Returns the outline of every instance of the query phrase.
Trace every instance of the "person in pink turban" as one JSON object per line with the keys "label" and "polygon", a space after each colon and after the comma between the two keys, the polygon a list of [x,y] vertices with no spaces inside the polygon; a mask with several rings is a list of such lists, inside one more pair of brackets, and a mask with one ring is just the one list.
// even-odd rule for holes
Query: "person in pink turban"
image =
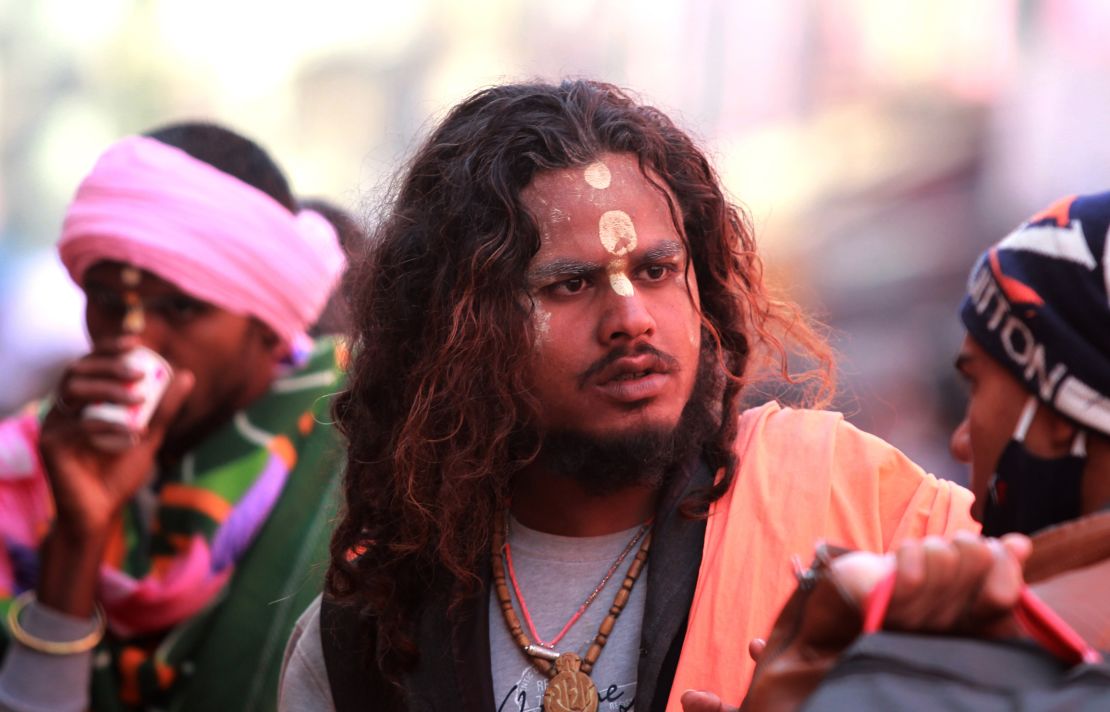
{"label": "person in pink turban", "polygon": [[[86,322],[92,350],[66,368],[51,399],[0,425],[0,595],[6,609],[0,709],[122,709],[158,706],[186,709],[272,708],[280,651],[296,615],[320,588],[317,561],[325,561],[329,494],[337,482],[339,448],[333,430],[326,426],[327,396],[339,388],[341,352],[333,341],[306,336],[345,269],[345,257],[330,223],[314,211],[299,210],[284,175],[262,147],[230,130],[210,124],[185,123],[122,139],[107,149],[80,185],[67,211],[58,247],[60,259],[87,299]],[[160,398],[136,368],[153,362],[158,378],[168,382]]]}

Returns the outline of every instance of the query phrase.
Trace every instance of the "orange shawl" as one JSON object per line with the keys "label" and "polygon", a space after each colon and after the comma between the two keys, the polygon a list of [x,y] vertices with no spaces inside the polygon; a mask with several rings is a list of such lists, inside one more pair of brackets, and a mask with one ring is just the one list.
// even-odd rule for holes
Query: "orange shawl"
{"label": "orange shawl", "polygon": [[728,704],[739,705],[746,692],[755,666],[748,653],[749,640],[767,635],[778,612],[796,586],[790,557],[797,555],[808,565],[817,541],[879,552],[889,550],[903,539],[934,535],[948,536],[959,530],[978,531],[979,525],[970,517],[971,492],[926,473],[893,446],[848,424],[838,412],[783,409],[773,402],[742,413],[735,451],[740,465],[732,489],[711,507],[705,537],[704,549],[686,635],[666,710],[681,712],[680,696],[686,689],[713,690]]}

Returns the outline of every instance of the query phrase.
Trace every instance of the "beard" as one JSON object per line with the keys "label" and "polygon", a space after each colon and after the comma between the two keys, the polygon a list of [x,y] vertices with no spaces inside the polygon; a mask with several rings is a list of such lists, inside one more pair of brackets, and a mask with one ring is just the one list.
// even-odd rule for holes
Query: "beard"
{"label": "beard", "polygon": [[591,496],[603,496],[631,487],[661,488],[668,482],[673,473],[702,451],[705,445],[720,427],[721,394],[724,383],[714,349],[703,336],[697,372],[691,395],[675,426],[645,426],[610,435],[598,435],[567,429],[546,431],[536,462],[549,471],[576,481]]}

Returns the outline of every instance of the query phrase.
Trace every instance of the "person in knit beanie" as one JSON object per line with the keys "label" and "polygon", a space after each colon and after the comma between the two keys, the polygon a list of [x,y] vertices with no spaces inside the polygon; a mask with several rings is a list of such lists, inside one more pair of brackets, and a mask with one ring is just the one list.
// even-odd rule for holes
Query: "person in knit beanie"
{"label": "person in knit beanie", "polygon": [[1110,194],[1065,197],[1033,217],[983,253],[971,271],[967,294],[959,311],[968,333],[955,364],[972,388],[966,416],[952,435],[951,447],[955,457],[971,465],[976,514],[983,523],[984,534],[995,536],[1012,531],[1030,533],[1106,507],[1110,502],[1110,266]]}

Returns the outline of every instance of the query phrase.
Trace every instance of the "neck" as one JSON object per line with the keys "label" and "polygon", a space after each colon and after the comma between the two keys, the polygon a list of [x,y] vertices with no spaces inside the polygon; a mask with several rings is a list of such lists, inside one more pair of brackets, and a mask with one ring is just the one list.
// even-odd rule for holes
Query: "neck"
{"label": "neck", "polygon": [[574,537],[600,536],[626,530],[642,524],[654,514],[660,490],[650,487],[630,486],[611,493],[599,495],[587,493],[578,482],[564,475],[555,474],[534,465],[520,472],[514,480],[511,509],[513,516],[525,526],[546,533]]}

